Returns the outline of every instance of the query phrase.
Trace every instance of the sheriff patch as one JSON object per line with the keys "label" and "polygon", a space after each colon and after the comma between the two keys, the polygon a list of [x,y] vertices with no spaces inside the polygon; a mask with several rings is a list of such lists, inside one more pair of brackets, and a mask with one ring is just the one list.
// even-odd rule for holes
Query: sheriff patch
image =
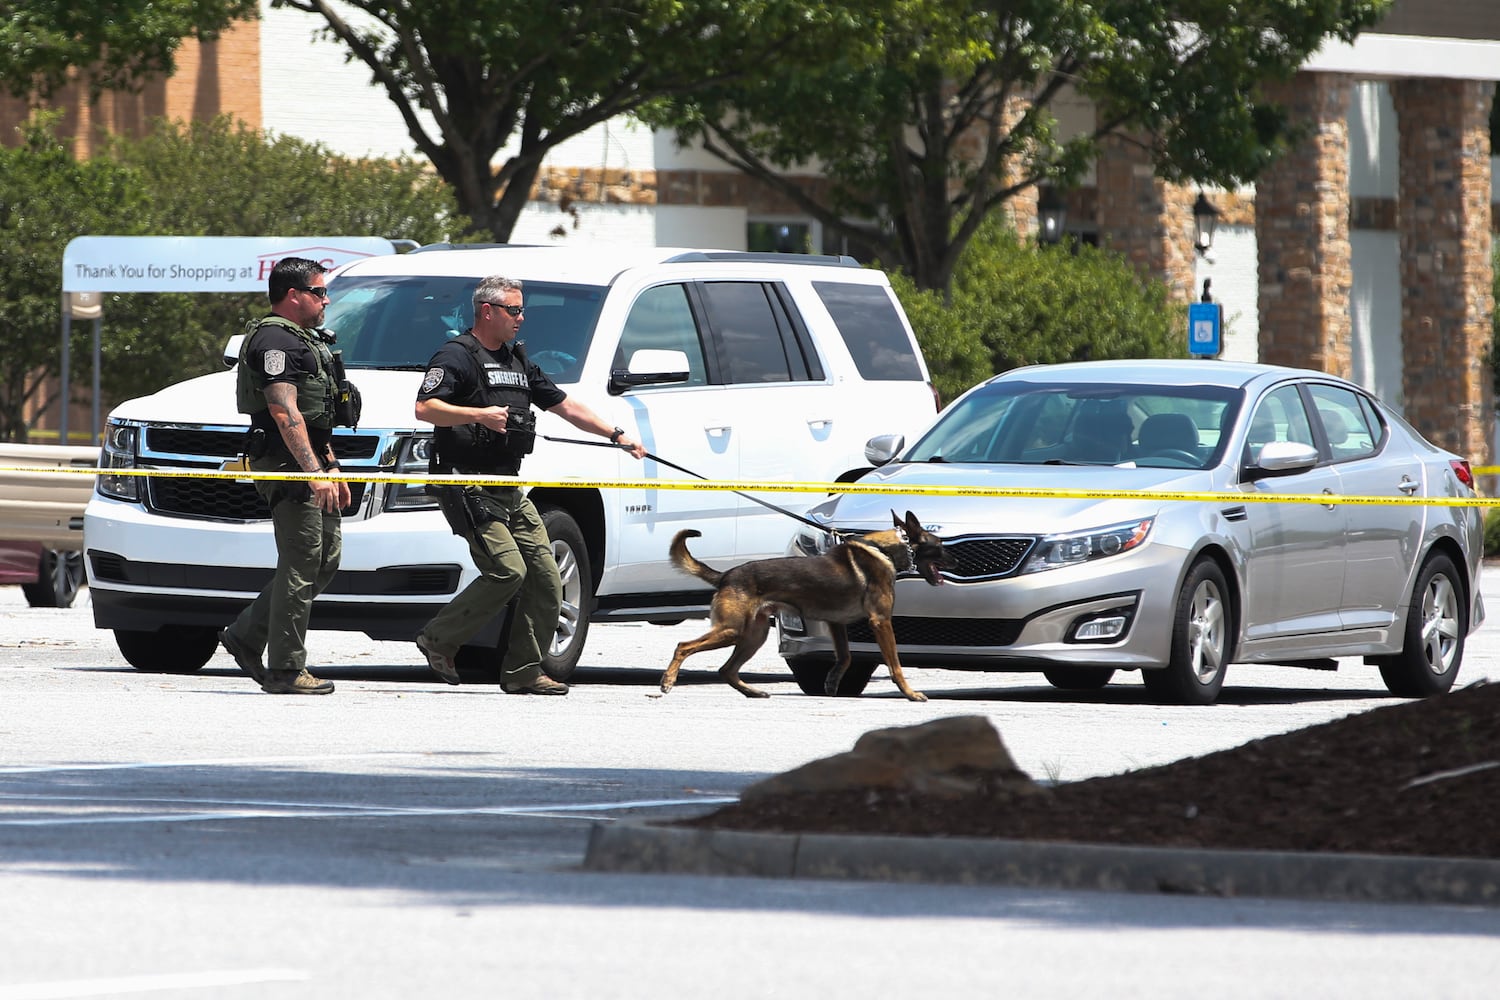
{"label": "sheriff patch", "polygon": [[420,391],[425,392],[431,392],[437,388],[442,382],[446,374],[445,369],[438,367],[428,369],[422,382]]}
{"label": "sheriff patch", "polygon": [[272,349],[266,352],[264,356],[264,373],[269,376],[281,375],[285,371],[287,357],[285,351]]}

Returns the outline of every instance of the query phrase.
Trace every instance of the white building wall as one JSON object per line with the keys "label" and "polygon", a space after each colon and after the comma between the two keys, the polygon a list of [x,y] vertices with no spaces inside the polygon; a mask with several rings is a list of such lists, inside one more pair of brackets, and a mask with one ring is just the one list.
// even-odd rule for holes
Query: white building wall
{"label": "white building wall", "polygon": [[1211,263],[1199,255],[1195,268],[1194,302],[1199,298],[1204,279],[1211,279],[1210,292],[1214,301],[1222,306],[1225,329],[1221,359],[1253,363],[1259,360],[1258,285],[1257,245],[1253,226],[1220,225],[1215,233]]}

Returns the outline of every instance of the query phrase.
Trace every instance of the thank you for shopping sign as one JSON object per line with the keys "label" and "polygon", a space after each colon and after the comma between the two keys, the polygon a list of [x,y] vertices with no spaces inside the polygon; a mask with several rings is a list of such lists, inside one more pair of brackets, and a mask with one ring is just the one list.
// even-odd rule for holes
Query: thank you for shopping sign
{"label": "thank you for shopping sign", "polygon": [[72,239],[65,249],[63,264],[63,292],[264,292],[270,272],[276,262],[289,256],[314,259],[330,270],[355,260],[395,252],[390,240],[376,237],[158,237],[86,236]]}

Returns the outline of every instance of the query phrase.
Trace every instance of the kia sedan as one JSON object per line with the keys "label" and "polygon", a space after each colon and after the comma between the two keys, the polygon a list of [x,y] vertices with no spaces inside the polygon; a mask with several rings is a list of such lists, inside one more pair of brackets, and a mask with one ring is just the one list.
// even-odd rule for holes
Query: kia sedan
{"label": "kia sedan", "polygon": [[[1161,701],[1205,705],[1217,699],[1230,664],[1240,662],[1335,670],[1341,658],[1362,657],[1396,696],[1419,697],[1448,691],[1460,670],[1466,638],[1485,618],[1478,583],[1482,553],[1482,520],[1469,461],[1431,444],[1369,392],[1340,378],[1314,371],[1205,360],[1095,362],[1015,369],[976,386],[951,404],[911,447],[894,437],[871,440],[867,456],[879,466],[858,482],[920,489],[923,495],[841,494],[812,509],[809,516],[839,532],[855,534],[889,527],[892,508],[912,509],[958,561],[940,588],[914,578],[897,583],[895,630],[903,666],[1040,672],[1057,688],[1103,688],[1118,671],[1139,670],[1149,694]],[[834,648],[826,626],[785,609],[778,616],[779,648],[806,693],[821,693]],[[848,629],[855,658],[840,693],[861,691],[881,659],[867,623]],[[833,544],[829,535],[807,526],[793,542],[793,552],[810,555]],[[973,487],[1001,487],[1020,495],[963,495]]]}

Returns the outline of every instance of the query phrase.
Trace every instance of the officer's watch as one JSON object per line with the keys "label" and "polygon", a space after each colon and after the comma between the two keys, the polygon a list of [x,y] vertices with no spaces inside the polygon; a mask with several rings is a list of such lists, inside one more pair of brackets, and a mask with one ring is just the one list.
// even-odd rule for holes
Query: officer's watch
{"label": "officer's watch", "polygon": [[617,444],[619,440],[619,438],[625,434],[625,432],[623,428],[616,426],[609,438],[610,443]]}

